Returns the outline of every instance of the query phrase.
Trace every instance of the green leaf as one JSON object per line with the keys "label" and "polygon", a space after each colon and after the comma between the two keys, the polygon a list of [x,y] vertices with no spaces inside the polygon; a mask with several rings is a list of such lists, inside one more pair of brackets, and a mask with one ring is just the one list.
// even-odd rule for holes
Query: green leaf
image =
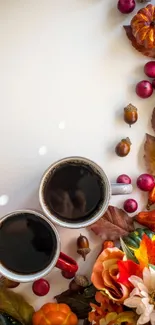
{"label": "green leaf", "polygon": [[34,312],[34,311],[33,307],[28,304],[21,295],[18,294],[8,290],[2,286],[1,288],[0,286],[0,310],[4,312],[13,317],[24,325],[28,325],[31,324],[32,316]]}
{"label": "green leaf", "polygon": [[66,303],[77,316],[80,319],[84,319],[88,317],[88,313],[91,311],[90,302],[93,303],[97,304],[95,300],[95,296],[96,290],[93,285],[90,285],[90,286],[86,288],[82,294],[73,292],[69,290],[66,291],[61,293],[60,295],[55,296],[55,300],[56,299],[58,303]]}
{"label": "green leaf", "polygon": [[120,238],[120,242],[122,249],[125,254],[127,259],[130,260],[131,260],[136,263],[138,262],[135,256],[134,255],[125,243],[122,238]]}

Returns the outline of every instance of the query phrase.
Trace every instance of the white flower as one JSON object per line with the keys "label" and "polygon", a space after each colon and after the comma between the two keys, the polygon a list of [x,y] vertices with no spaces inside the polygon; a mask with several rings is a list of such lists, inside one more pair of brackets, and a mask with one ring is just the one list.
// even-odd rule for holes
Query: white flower
{"label": "white flower", "polygon": [[124,301],[124,305],[125,305],[131,308],[136,308],[136,313],[140,316],[137,323],[138,325],[143,324],[144,324],[150,321],[152,325],[155,325],[155,270],[151,268],[144,268],[143,273],[143,279],[140,278],[136,276],[131,276],[128,280],[133,284],[134,288],[130,294],[129,298],[128,298]]}

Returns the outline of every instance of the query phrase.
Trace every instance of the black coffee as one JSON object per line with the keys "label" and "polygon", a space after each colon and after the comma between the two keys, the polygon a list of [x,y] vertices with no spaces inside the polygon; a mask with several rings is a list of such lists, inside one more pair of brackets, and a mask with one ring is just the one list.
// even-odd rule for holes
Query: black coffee
{"label": "black coffee", "polygon": [[48,181],[45,187],[44,194],[46,204],[50,211],[52,211],[60,218],[74,220],[80,219],[84,217],[87,218],[96,210],[100,202],[103,198],[103,185],[100,177],[92,168],[87,165],[76,163],[67,163],[55,169],[55,170]]}
{"label": "black coffee", "polygon": [[56,237],[49,224],[41,218],[29,213],[25,213],[23,214],[18,214],[7,219],[0,225],[0,261],[6,268],[19,274],[29,274],[38,272],[42,270],[48,266],[52,259],[55,253],[57,244],[56,241]]}

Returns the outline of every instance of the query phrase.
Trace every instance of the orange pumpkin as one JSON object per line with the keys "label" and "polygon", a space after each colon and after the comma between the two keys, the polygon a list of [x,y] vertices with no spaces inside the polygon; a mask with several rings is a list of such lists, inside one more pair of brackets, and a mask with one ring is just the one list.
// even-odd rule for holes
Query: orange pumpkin
{"label": "orange pumpkin", "polygon": [[147,49],[151,48],[150,49],[155,47],[155,6],[154,6],[150,4],[144,8],[140,9],[131,21],[131,23],[132,33],[136,40],[138,44],[143,46]]}
{"label": "orange pumpkin", "polygon": [[47,303],[41,307],[41,309],[34,313],[32,319],[32,324],[35,325],[76,325],[78,324],[78,320],[76,315],[72,312],[69,306],[65,304],[51,303]]}

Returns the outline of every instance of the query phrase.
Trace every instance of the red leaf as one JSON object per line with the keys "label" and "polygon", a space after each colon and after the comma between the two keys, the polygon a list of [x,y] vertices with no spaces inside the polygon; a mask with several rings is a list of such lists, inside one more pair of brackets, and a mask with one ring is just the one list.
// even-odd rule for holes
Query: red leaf
{"label": "red leaf", "polygon": [[130,283],[128,279],[131,275],[135,275],[141,277],[142,275],[142,271],[139,264],[137,264],[134,262],[130,260],[126,261],[120,261],[122,260],[118,261],[119,275],[118,282],[130,288],[132,288],[132,284]]}
{"label": "red leaf", "polygon": [[148,173],[154,176],[155,176],[155,137],[151,135],[147,134],[146,135],[146,140],[144,146],[144,153],[145,151],[144,158],[147,170]]}
{"label": "red leaf", "polygon": [[152,58],[155,58],[155,48],[151,49],[147,49],[143,46],[139,45],[136,40],[132,33],[132,29],[130,25],[128,26],[123,26],[126,32],[126,34],[128,38],[131,42],[133,47],[138,51],[144,55]]}
{"label": "red leaf", "polygon": [[101,219],[89,227],[95,234],[100,236],[103,240],[116,240],[120,238],[120,237],[127,236],[129,232],[133,231],[134,229],[133,222],[133,218],[130,218],[123,210],[113,206],[109,206],[108,209]]}

